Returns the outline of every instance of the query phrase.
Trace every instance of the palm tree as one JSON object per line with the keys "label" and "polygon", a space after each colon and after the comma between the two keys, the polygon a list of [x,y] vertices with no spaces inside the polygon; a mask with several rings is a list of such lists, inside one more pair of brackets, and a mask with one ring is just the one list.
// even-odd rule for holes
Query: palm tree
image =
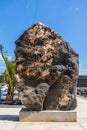
{"label": "palm tree", "polygon": [[2,75],[5,77],[5,81],[4,82],[9,84],[9,86],[7,98],[7,103],[11,103],[9,104],[13,103],[13,99],[14,85],[14,75],[16,71],[16,66],[15,61],[10,61],[6,55],[7,54],[4,54],[2,45],[0,43],[0,53],[5,63],[6,67],[6,69]]}

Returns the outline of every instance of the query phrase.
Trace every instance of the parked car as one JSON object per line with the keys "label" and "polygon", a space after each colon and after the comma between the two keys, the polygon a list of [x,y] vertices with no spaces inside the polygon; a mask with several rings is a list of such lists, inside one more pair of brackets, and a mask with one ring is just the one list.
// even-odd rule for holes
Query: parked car
{"label": "parked car", "polygon": [[[6,103],[6,99],[8,92],[9,84],[0,84],[0,101]],[[21,103],[18,96],[18,92],[15,88],[14,86],[13,100],[13,104],[21,104]]]}
{"label": "parked car", "polygon": [[0,84],[0,97],[1,101],[5,101],[7,96],[9,84]]}
{"label": "parked car", "polygon": [[9,84],[2,84],[1,87],[1,91],[8,91]]}
{"label": "parked car", "polygon": [[2,92],[1,96],[1,100],[4,101],[5,101],[7,96],[7,92]]}

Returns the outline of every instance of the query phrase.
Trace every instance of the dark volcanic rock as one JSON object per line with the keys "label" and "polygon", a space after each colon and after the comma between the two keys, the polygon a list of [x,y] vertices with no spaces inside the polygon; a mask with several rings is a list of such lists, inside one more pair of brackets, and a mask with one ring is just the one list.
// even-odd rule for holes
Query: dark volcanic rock
{"label": "dark volcanic rock", "polygon": [[18,88],[19,92],[19,96],[21,101],[25,106],[31,110],[44,110],[48,109],[53,110],[74,110],[77,104],[76,101],[76,90],[78,75],[78,56],[74,50],[70,47],[69,43],[64,40],[60,35],[56,33],[52,30],[44,25],[40,23],[37,23],[30,28],[26,31],[24,33],[16,42],[16,49],[15,51],[16,57],[17,73],[15,77],[16,81],[16,87]]}

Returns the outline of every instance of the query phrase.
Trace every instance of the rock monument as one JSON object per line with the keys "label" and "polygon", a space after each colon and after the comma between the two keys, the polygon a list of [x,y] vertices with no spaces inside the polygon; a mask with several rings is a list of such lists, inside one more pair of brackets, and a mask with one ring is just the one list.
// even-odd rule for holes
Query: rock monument
{"label": "rock monument", "polygon": [[41,23],[37,23],[32,26],[32,27],[25,31],[23,35],[16,41],[16,50],[15,48],[16,60],[17,72],[15,77],[16,85],[17,88],[19,92],[19,97],[23,105],[24,104],[30,110],[65,110],[63,111],[69,110],[73,110],[76,108],[77,104],[76,99],[76,95],[77,91],[76,91],[78,75],[78,55],[70,46],[68,42],[64,40],[61,36],[46,26]]}

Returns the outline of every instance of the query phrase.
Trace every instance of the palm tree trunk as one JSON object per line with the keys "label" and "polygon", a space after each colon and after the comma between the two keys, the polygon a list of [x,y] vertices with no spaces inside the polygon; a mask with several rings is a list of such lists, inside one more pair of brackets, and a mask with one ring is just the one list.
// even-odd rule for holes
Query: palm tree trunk
{"label": "palm tree trunk", "polygon": [[8,104],[13,104],[13,101],[14,91],[13,87],[11,90],[9,86],[7,97],[6,100],[7,105]]}

